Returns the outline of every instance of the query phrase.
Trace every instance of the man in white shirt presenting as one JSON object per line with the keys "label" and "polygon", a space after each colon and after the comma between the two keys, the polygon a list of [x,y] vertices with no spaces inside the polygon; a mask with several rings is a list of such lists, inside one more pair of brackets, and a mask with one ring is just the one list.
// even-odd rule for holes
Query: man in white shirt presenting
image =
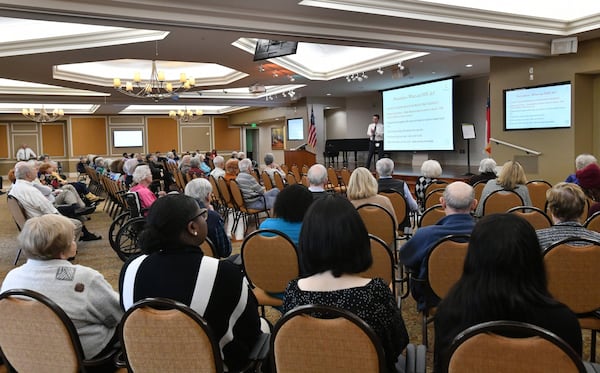
{"label": "man in white shirt presenting", "polygon": [[368,159],[366,164],[366,168],[370,169],[371,162],[375,152],[377,151],[378,155],[378,159],[382,159],[384,154],[383,145],[383,140],[384,132],[383,123],[379,123],[380,116],[378,114],[374,114],[372,120],[374,121],[368,126],[367,135],[369,138],[369,148]]}
{"label": "man in white shirt presenting", "polygon": [[27,161],[31,159],[35,159],[36,155],[30,147],[29,148],[27,144],[22,144],[18,151],[17,152],[16,157],[17,161]]}

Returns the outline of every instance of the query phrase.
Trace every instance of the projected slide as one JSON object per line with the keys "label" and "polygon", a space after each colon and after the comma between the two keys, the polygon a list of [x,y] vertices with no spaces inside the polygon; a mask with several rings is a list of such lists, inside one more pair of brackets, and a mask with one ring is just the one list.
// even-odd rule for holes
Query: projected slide
{"label": "projected slide", "polygon": [[567,128],[571,126],[571,84],[567,82],[553,85],[548,85],[504,91],[505,99],[505,130],[511,130],[537,129],[552,128]]}
{"label": "projected slide", "polygon": [[389,150],[405,151],[448,150],[453,150],[453,82],[451,78],[439,81],[395,89],[383,92],[384,149]]}

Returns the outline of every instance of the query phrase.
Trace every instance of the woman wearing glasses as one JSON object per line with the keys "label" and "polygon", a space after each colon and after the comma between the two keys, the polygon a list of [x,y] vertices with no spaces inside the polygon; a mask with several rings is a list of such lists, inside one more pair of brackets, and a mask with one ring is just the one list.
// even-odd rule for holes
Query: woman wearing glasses
{"label": "woman wearing glasses", "polygon": [[258,315],[257,302],[239,268],[232,263],[204,256],[199,246],[207,236],[206,209],[202,209],[192,197],[184,195],[168,195],[153,202],[146,219],[146,225],[140,237],[140,243],[143,254],[128,261],[122,269],[120,278],[121,304],[126,311],[136,302],[149,297],[160,297],[169,298],[188,305],[202,316],[207,321],[220,345],[224,362],[230,371],[238,371],[247,364],[249,353],[261,333],[261,322]]}

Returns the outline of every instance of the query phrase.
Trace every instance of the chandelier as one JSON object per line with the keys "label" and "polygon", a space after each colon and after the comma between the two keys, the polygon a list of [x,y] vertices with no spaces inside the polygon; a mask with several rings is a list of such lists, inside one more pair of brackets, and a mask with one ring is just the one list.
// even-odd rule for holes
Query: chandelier
{"label": "chandelier", "polygon": [[173,110],[169,111],[169,117],[174,118],[172,119],[177,119],[181,122],[188,122],[196,120],[201,116],[203,115],[203,111],[197,108],[194,112],[190,109],[185,108],[185,110],[181,110],[181,109],[177,111]]}
{"label": "chandelier", "polygon": [[43,105],[40,111],[37,115],[32,107],[28,109],[23,107],[22,111],[22,115],[32,121],[39,123],[47,123],[56,121],[64,116],[64,110],[56,108],[50,113],[46,111]]}
{"label": "chandelier", "polygon": [[129,81],[123,86],[120,78],[113,78],[113,87],[119,92],[132,97],[143,98],[149,98],[157,102],[162,99],[169,98],[177,95],[178,92],[184,92],[195,86],[195,78],[188,78],[185,73],[180,73],[179,85],[175,85],[171,82],[166,81],[164,72],[157,69],[156,62],[157,61],[153,60],[151,74],[149,80],[142,80],[139,72],[135,73],[132,81]]}

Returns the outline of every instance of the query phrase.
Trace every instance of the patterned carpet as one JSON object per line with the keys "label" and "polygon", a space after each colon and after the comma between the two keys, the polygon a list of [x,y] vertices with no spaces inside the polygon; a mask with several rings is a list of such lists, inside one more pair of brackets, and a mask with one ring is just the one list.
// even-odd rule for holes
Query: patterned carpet
{"label": "patterned carpet", "polygon": [[[74,263],[91,267],[101,272],[114,288],[118,289],[118,280],[122,262],[110,247],[107,236],[111,220],[110,216],[102,210],[105,205],[101,204],[94,213],[90,215],[92,219],[85,223],[89,230],[103,236],[102,240],[78,243],[78,254]],[[7,272],[14,268],[13,264],[16,253],[16,238],[18,231],[8,211],[6,204],[6,196],[1,196],[0,201],[0,280],[4,278]],[[421,344],[421,315],[417,313],[415,304],[410,296],[403,301],[402,312],[409,334],[411,343]],[[433,328],[430,324],[429,329],[429,346],[427,356],[427,363],[428,371],[432,372]],[[584,359],[589,360],[590,332],[584,331]],[[267,309],[267,318],[274,324],[280,316],[279,312],[272,309]],[[239,253],[241,241],[234,241],[234,253]],[[17,265],[24,263],[25,259],[22,255]]]}

